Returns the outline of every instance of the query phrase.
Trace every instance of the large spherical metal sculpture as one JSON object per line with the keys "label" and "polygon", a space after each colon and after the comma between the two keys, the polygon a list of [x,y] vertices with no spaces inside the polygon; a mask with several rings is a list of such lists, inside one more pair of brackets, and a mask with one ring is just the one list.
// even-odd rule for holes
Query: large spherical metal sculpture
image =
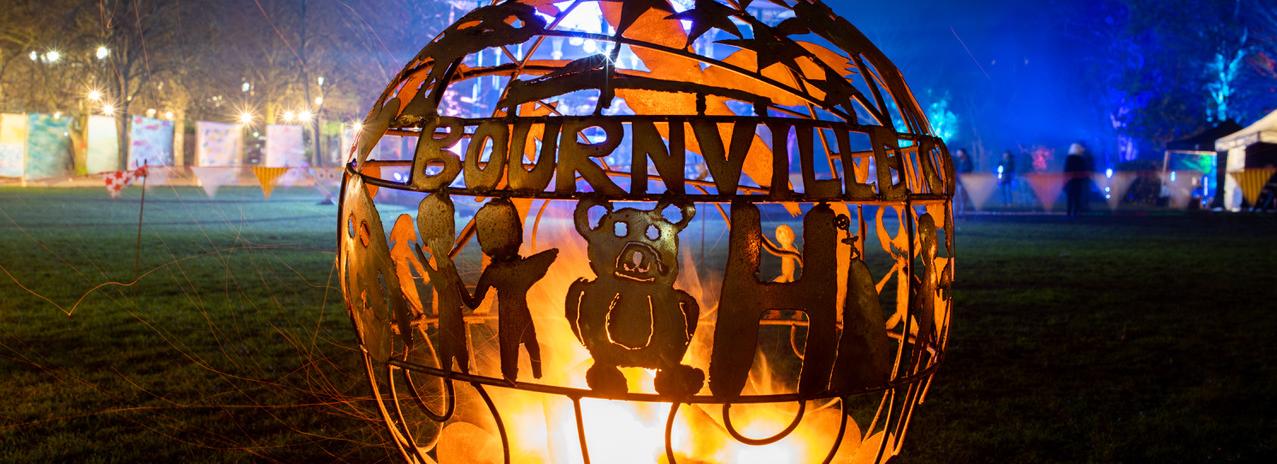
{"label": "large spherical metal sculpture", "polygon": [[481,6],[460,17],[421,51],[387,87],[361,126],[343,184],[339,229],[339,277],[380,414],[403,458],[417,462],[884,462],[899,453],[915,406],[924,399],[948,338],[954,243],[951,206],[955,179],[949,157],[895,66],[854,27],[818,1],[516,0]]}

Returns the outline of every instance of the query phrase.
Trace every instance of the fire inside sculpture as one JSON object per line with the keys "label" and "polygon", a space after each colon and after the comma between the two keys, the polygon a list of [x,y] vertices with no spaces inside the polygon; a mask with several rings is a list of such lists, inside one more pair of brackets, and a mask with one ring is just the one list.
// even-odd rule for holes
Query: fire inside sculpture
{"label": "fire inside sculpture", "polygon": [[954,247],[951,206],[955,178],[946,148],[935,136],[896,67],[852,25],[818,1],[516,0],[479,7],[458,19],[423,49],[390,84],[362,125],[341,189],[338,262],[341,285],[387,434],[409,462],[885,462],[899,454],[915,407],[924,400],[948,339]]}

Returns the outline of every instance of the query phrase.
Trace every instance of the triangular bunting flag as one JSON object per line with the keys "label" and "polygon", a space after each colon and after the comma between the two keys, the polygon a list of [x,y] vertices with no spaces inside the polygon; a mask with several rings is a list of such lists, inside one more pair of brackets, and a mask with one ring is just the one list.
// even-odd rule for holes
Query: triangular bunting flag
{"label": "triangular bunting flag", "polygon": [[157,186],[168,185],[171,177],[177,177],[177,173],[173,171],[178,168],[160,166],[151,166],[146,168],[146,175],[147,179],[146,183],[147,189],[152,188]]}
{"label": "triangular bunting flag", "polygon": [[253,169],[254,174],[258,180],[262,190],[265,199],[269,200],[271,194],[277,180],[288,171],[288,167],[272,167],[254,166]]}
{"label": "triangular bunting flag", "polygon": [[199,184],[209,198],[214,197],[221,186],[234,182],[238,176],[240,167],[192,167],[191,169]]}
{"label": "triangular bunting flag", "polygon": [[1240,186],[1247,203],[1253,206],[1258,200],[1259,195],[1262,191],[1263,187],[1277,170],[1277,168],[1262,168],[1260,169],[1249,169],[1237,172],[1230,173]]}
{"label": "triangular bunting flag", "polygon": [[989,173],[970,173],[958,175],[959,180],[971,202],[973,207],[977,210],[981,210],[996,189],[998,180],[995,174]]}
{"label": "triangular bunting flag", "polygon": [[1106,202],[1111,210],[1116,210],[1136,178],[1136,174],[1129,172],[1115,172],[1111,178],[1102,173],[1093,174],[1092,178],[1096,185],[1100,187],[1106,195]]}
{"label": "triangular bunting flag", "polygon": [[136,171],[114,171],[116,172],[104,174],[104,182],[106,190],[111,198],[118,198],[123,188],[129,185],[133,181]]}
{"label": "triangular bunting flag", "polygon": [[339,188],[345,169],[340,167],[313,167],[312,172],[316,183],[329,188]]}
{"label": "triangular bunting flag", "polygon": [[1070,177],[1061,173],[1033,173],[1024,175],[1039,202],[1043,205],[1044,210],[1048,212],[1052,210],[1055,203],[1062,191],[1065,183]]}
{"label": "triangular bunting flag", "polygon": [[313,186],[320,194],[324,196],[323,204],[331,204],[333,200],[334,196],[330,189],[334,187],[332,180],[335,177],[338,183],[340,182],[340,168],[307,167],[306,171],[311,177],[313,181]]}

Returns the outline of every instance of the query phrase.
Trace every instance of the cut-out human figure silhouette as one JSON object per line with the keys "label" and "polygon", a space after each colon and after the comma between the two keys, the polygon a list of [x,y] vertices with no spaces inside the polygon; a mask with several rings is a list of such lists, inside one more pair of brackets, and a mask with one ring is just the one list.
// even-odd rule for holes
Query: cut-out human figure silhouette
{"label": "cut-out human figure silhouette", "polygon": [[426,313],[419,295],[414,275],[421,278],[428,284],[428,275],[417,255],[413,251],[411,244],[417,243],[417,236],[412,218],[407,214],[401,214],[396,220],[390,235],[391,240],[395,243],[391,246],[389,254],[403,294],[414,319],[422,318]]}
{"label": "cut-out human figure silhouette", "polygon": [[943,301],[951,280],[946,269],[941,269],[937,262],[938,249],[937,234],[938,228],[931,214],[922,214],[918,220],[918,238],[920,246],[919,254],[922,262],[921,277],[913,277],[918,289],[914,299],[915,305],[914,311],[918,326],[917,337],[924,342],[938,336],[934,329],[936,321],[937,300]]}
{"label": "cut-out human figure silhouette", "polygon": [[441,370],[449,371],[455,358],[462,372],[468,372],[469,363],[466,328],[462,307],[465,289],[450,255],[455,239],[454,205],[446,193],[436,193],[426,197],[420,202],[417,218],[419,231],[422,241],[430,251],[430,258],[426,256],[419,245],[416,250],[419,258],[437,296],[438,304],[436,308],[439,320]]}
{"label": "cut-out human figure silhouette", "polygon": [[480,276],[474,295],[464,294],[470,307],[478,307],[490,288],[497,291],[498,332],[502,375],[509,381],[517,380],[519,348],[520,344],[527,350],[534,378],[542,375],[540,350],[527,300],[528,290],[544,276],[557,257],[558,249],[550,249],[525,258],[518,254],[523,241],[522,225],[516,207],[507,199],[494,199],[479,209],[475,217],[478,240],[483,253],[491,259]]}
{"label": "cut-out human figure silhouette", "polygon": [[[910,258],[908,249],[909,239],[905,226],[905,217],[906,211],[897,207],[884,207],[878,209],[876,221],[876,234],[883,250],[894,262],[891,269],[887,271],[875,285],[875,289],[880,295],[892,279],[896,279],[896,306],[895,310],[885,323],[886,328],[892,328],[905,323],[908,306],[909,291],[907,269],[907,265]],[[895,233],[889,233],[885,225],[884,214],[888,210],[893,211],[898,218]]]}

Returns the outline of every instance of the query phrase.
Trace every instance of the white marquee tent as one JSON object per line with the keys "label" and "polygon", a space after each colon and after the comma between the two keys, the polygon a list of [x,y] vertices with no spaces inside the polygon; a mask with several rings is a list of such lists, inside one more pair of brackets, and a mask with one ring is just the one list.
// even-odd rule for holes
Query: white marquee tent
{"label": "white marquee tent", "polygon": [[[1250,168],[1263,167],[1277,160],[1277,111],[1274,111],[1246,128],[1217,140],[1215,149],[1219,152],[1227,152],[1226,172],[1230,174]],[[1232,211],[1239,211],[1242,205],[1243,194],[1237,181],[1230,175],[1226,177],[1224,189],[1224,207]]]}

